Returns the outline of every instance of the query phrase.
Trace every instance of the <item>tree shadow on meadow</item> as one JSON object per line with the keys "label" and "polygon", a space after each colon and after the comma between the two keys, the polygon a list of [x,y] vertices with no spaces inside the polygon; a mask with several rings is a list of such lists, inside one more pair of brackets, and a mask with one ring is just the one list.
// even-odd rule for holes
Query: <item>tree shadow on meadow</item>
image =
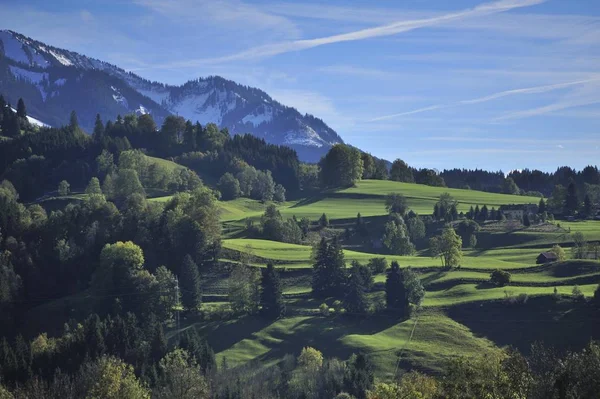
{"label": "tree shadow on meadow", "polygon": [[592,339],[600,339],[600,311],[588,303],[575,302],[569,299],[561,299],[556,301],[550,296],[529,298],[525,304],[509,304],[503,301],[479,302],[453,306],[446,310],[448,316],[469,328],[475,335],[489,339],[500,347],[512,346],[525,353],[529,353],[531,345],[535,342],[540,342],[560,350],[579,350],[586,346]]}

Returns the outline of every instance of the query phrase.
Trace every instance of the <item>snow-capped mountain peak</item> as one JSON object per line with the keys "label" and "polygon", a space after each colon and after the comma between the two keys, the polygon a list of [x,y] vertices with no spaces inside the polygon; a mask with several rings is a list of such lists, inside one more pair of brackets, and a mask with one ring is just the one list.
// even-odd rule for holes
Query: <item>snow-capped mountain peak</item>
{"label": "snow-capped mountain peak", "polygon": [[217,76],[196,79],[179,86],[172,86],[146,80],[111,64],[39,42],[12,31],[0,31],[0,92],[14,102],[20,97],[42,114],[36,116],[54,125],[67,123],[70,112],[74,109],[78,114],[81,125],[90,131],[98,110],[103,119],[113,119],[119,114],[135,113],[140,114],[151,113],[158,124],[170,113],[203,124],[214,123],[221,127],[227,127],[232,134],[250,133],[274,144],[287,145],[296,149],[301,159],[308,161],[317,161],[333,144],[343,142],[337,133],[321,120],[310,115],[302,115],[296,109],[284,106],[259,89],[244,86]]}

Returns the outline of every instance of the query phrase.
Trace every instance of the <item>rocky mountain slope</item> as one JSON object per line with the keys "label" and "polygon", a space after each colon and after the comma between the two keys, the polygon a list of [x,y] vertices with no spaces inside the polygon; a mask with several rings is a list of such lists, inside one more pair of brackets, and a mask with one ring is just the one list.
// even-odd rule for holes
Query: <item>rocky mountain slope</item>
{"label": "rocky mountain slope", "polygon": [[217,76],[190,81],[180,86],[174,86],[151,82],[108,63],[39,42],[12,31],[0,31],[0,92],[14,105],[20,96],[25,100],[30,115],[47,124],[55,126],[67,123],[72,110],[76,110],[81,125],[91,131],[96,113],[100,113],[103,119],[115,119],[118,114],[151,113],[159,125],[167,115],[174,114],[204,124],[215,123],[221,127],[227,127],[232,134],[250,133],[274,144],[285,145],[295,148],[303,161],[317,161],[333,144],[343,142],[339,135],[323,121],[311,115],[302,115],[295,109],[281,104],[259,89],[244,86]]}

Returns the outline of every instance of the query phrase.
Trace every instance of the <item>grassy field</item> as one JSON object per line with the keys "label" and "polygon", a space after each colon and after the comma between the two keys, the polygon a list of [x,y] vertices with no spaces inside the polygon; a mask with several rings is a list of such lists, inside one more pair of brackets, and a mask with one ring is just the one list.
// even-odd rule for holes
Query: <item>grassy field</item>
{"label": "grassy field", "polygon": [[[256,257],[255,263],[260,264],[259,257],[265,264],[267,260],[274,260],[296,268],[311,267],[311,258],[312,248],[308,246],[284,243],[266,240],[254,239],[225,239],[222,244],[224,248],[236,251],[248,252]],[[517,269],[535,265],[535,259],[539,252],[534,251],[510,250],[503,250],[506,260],[497,256],[486,256],[478,251],[467,251],[463,258],[462,267],[486,270],[503,269]],[[398,261],[402,267],[429,268],[442,268],[439,258],[432,258],[424,254],[420,256],[407,256],[385,255],[344,250],[346,261],[356,260],[362,263],[366,263],[373,257],[384,257],[389,261]],[[516,258],[511,259],[511,253]]]}
{"label": "grassy field", "polygon": [[197,325],[200,330],[206,333],[216,353],[219,365],[225,357],[229,366],[236,366],[256,359],[267,365],[277,361],[287,353],[299,353],[304,346],[312,346],[322,351],[325,356],[345,359],[359,350],[370,355],[374,361],[377,373],[382,378],[393,378],[398,361],[403,366],[410,364],[434,371],[439,370],[445,360],[456,353],[473,354],[494,350],[493,344],[486,339],[476,337],[465,327],[449,318],[442,313],[432,310],[424,310],[416,317],[406,320],[400,320],[386,316],[374,316],[365,320],[331,316],[309,315],[292,316],[272,322],[249,317],[225,322],[214,322]]}
{"label": "grassy field", "polygon": [[[319,196],[277,205],[284,218],[294,216],[298,218],[307,217],[315,222],[324,212],[332,220],[348,219],[355,218],[359,211],[363,217],[381,216],[387,214],[385,207],[385,196],[390,193],[400,193],[406,196],[410,209],[422,215],[431,214],[435,204],[442,193],[449,192],[459,202],[458,210],[465,212],[472,206],[478,206],[498,207],[503,204],[512,204],[539,203],[539,198],[489,193],[476,191],[424,186],[422,185],[387,181],[365,180],[357,183],[356,187],[340,190],[328,191]],[[259,218],[266,205],[247,199],[237,199],[232,201],[221,202],[220,206],[223,210],[222,221],[231,221],[249,218]],[[154,199],[158,201],[166,201],[169,197]]]}
{"label": "grassy field", "polygon": [[[224,234],[225,262],[237,262],[240,253],[252,254],[251,264],[260,268],[272,260],[280,270],[289,315],[272,323],[256,317],[190,324],[184,328],[198,328],[206,334],[217,355],[219,364],[225,358],[231,367],[253,361],[266,365],[273,364],[289,353],[297,355],[304,346],[313,346],[327,355],[345,359],[357,350],[369,354],[375,365],[378,378],[392,379],[397,368],[437,372],[449,358],[458,354],[468,356],[485,353],[506,345],[513,345],[526,352],[534,340],[543,340],[559,347],[567,343],[582,346],[593,337],[600,338],[600,315],[570,300],[574,287],[578,286],[586,297],[591,297],[600,281],[600,263],[593,261],[571,261],[548,265],[536,265],[536,256],[556,243],[567,246],[572,243],[572,232],[581,231],[588,240],[600,240],[600,221],[576,222],[560,222],[560,228],[551,226],[505,229],[500,225],[487,225],[480,234],[478,248],[465,250],[460,269],[444,270],[438,258],[431,258],[425,250],[413,256],[385,256],[389,263],[395,259],[403,267],[411,267],[418,272],[426,290],[421,310],[408,320],[398,320],[384,314],[358,319],[341,316],[322,317],[317,310],[322,301],[310,298],[312,247],[243,237],[245,218],[259,219],[267,205],[248,199],[219,202]],[[341,228],[359,213],[366,218],[386,215],[384,203],[386,194],[393,192],[405,195],[412,210],[422,215],[430,214],[440,194],[448,192],[459,202],[459,211],[466,212],[473,205],[497,207],[504,204],[538,203],[538,198],[423,186],[396,182],[366,180],[351,188],[326,192],[317,197],[277,205],[284,217],[307,217],[314,222],[325,212],[336,227]],[[510,286],[496,287],[489,284],[490,273],[496,269],[511,271],[512,279]],[[226,300],[226,282],[219,280],[205,286],[204,293],[219,301]],[[384,256],[374,253],[344,250],[348,266],[353,259],[366,264],[370,258]],[[375,289],[369,295],[373,301],[383,300],[385,274],[375,275]],[[528,299],[526,304],[512,305],[505,299],[514,298],[525,293]],[[213,310],[228,306],[226,302],[204,303],[206,309]],[[553,297],[555,286],[561,300]],[[573,335],[572,326],[578,327],[578,333]],[[169,196],[153,200],[166,201]]]}

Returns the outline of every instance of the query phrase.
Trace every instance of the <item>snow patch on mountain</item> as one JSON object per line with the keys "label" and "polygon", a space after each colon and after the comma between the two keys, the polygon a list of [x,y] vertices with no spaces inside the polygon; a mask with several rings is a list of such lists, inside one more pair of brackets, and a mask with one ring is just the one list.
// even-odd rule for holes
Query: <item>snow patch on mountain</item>
{"label": "snow patch on mountain", "polygon": [[54,81],[54,85],[58,86],[62,86],[66,83],[66,79],[65,78],[61,78],[59,79],[58,79]]}
{"label": "snow patch on mountain", "polygon": [[251,123],[254,127],[258,126],[263,123],[267,123],[273,121],[273,109],[270,107],[266,107],[262,106],[256,110],[252,113],[247,115],[242,119],[242,123]]}
{"label": "snow patch on mountain", "polygon": [[139,108],[135,110],[135,113],[141,115],[149,114],[150,112],[144,106],[140,104]]}
{"label": "snow patch on mountain", "polygon": [[58,53],[51,50],[48,50],[49,53],[59,62],[63,65],[66,66],[72,66],[73,64],[73,62],[66,57],[61,54]]}
{"label": "snow patch on mountain", "polygon": [[[34,118],[27,115],[26,117],[29,123],[30,123],[33,125],[40,127],[50,127],[50,125],[44,123]],[[13,108],[11,106],[11,110],[16,113],[17,111]]]}
{"label": "snow patch on mountain", "polygon": [[16,66],[9,65],[11,72],[15,77],[23,79],[35,84],[39,84],[43,81],[48,79],[48,73],[43,73],[26,70]]}
{"label": "snow patch on mountain", "polygon": [[284,140],[284,144],[293,145],[301,145],[320,148],[324,145],[324,141],[312,128],[308,126],[304,126],[303,131],[290,131],[285,134]]}
{"label": "snow patch on mountain", "polygon": [[128,108],[128,103],[126,98],[122,95],[118,89],[113,86],[111,86],[111,90],[112,89],[114,93],[112,96],[115,101],[120,104],[126,108]]}
{"label": "snow patch on mountain", "polygon": [[29,64],[29,60],[23,48],[22,43],[13,36],[10,32],[6,31],[0,31],[0,40],[2,40],[4,47],[5,56],[14,60],[21,63]]}

